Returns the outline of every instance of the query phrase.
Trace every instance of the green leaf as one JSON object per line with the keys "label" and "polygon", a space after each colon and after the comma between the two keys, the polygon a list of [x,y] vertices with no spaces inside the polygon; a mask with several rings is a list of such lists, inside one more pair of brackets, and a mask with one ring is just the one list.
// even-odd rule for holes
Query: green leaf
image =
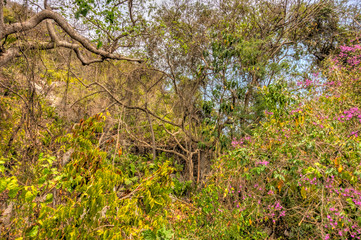
{"label": "green leaf", "polygon": [[98,41],[97,45],[97,49],[101,48],[103,46],[103,42],[102,41]]}
{"label": "green leaf", "polygon": [[351,198],[347,198],[346,200],[349,204],[350,205],[352,210],[354,210],[356,207],[354,203]]}
{"label": "green leaf", "polygon": [[32,238],[36,237],[38,233],[39,226],[37,225],[33,227],[32,226],[31,230],[27,232],[26,236]]}
{"label": "green leaf", "polygon": [[152,231],[148,229],[148,230],[143,231],[142,234],[145,240],[155,240],[157,239],[156,234]]}
{"label": "green leaf", "polygon": [[51,193],[47,194],[45,201],[45,203],[51,203],[53,200],[53,195],[54,194]]}
{"label": "green leaf", "polygon": [[0,193],[2,193],[6,188],[7,184],[5,179],[0,179]]}
{"label": "green leaf", "polygon": [[130,179],[126,178],[124,181],[125,184],[128,185],[132,184],[132,181]]}
{"label": "green leaf", "polygon": [[25,198],[26,202],[31,202],[34,198],[34,196],[32,192],[31,191],[27,191],[25,195]]}
{"label": "green leaf", "polygon": [[46,176],[43,177],[38,179],[38,184],[43,184],[46,180]]}
{"label": "green leaf", "polygon": [[8,196],[11,198],[15,198],[15,197],[17,194],[19,190],[19,188],[17,187],[15,187],[11,189],[10,188]]}

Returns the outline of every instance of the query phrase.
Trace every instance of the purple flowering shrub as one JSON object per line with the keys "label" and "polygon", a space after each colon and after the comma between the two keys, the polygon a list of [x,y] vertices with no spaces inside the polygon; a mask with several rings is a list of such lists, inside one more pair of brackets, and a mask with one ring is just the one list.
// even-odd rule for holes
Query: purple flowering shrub
{"label": "purple flowering shrub", "polygon": [[[209,179],[204,190],[196,199],[211,221],[215,219],[223,219],[219,224],[240,234],[251,234],[253,228],[262,232],[260,239],[267,237],[285,239],[361,239],[361,74],[361,45],[350,46],[341,46],[337,55],[328,61],[324,68],[311,79],[302,80],[294,87],[308,89],[298,96],[297,102],[285,101],[292,98],[290,91],[285,88],[281,91],[276,87],[273,91],[271,86],[262,90],[269,96],[273,93],[280,94],[270,99],[282,100],[283,106],[278,102],[275,107],[271,107],[265,111],[266,121],[253,131],[252,136],[245,136],[232,142],[233,150],[215,162],[212,175]],[[208,205],[201,201],[206,195],[210,198]],[[282,98],[281,93],[287,96]]]}

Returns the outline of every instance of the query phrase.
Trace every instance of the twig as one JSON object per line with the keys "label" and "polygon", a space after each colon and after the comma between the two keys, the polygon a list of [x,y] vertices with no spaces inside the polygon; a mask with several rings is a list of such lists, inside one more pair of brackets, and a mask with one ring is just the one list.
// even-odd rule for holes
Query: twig
{"label": "twig", "polygon": [[103,90],[101,91],[94,92],[83,97],[74,102],[70,107],[71,108],[77,103],[83,100],[84,99],[94,95],[97,94],[104,92],[106,91]]}
{"label": "twig", "polygon": [[114,225],[103,225],[101,226],[100,226],[92,230],[93,231],[95,231],[101,228],[108,227],[114,227]]}

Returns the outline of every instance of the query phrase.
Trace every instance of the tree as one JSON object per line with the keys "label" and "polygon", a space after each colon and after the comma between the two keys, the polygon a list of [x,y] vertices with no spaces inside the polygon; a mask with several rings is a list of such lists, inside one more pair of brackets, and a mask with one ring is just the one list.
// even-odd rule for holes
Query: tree
{"label": "tree", "polygon": [[[0,66],[4,65],[15,57],[19,57],[24,50],[49,50],[58,47],[67,48],[73,50],[83,65],[88,65],[97,62],[101,62],[108,59],[142,62],[141,59],[127,57],[119,53],[120,46],[119,42],[125,38],[130,38],[135,28],[139,29],[138,23],[141,24],[138,19],[134,19],[133,14],[135,3],[133,0],[123,1],[105,1],[114,9],[103,11],[98,14],[99,19],[96,19],[97,16],[93,16],[89,19],[84,18],[94,10],[94,1],[75,1],[75,17],[79,18],[82,17],[89,23],[95,24],[100,21],[102,16],[106,15],[106,23],[111,24],[115,23],[116,14],[120,12],[115,10],[125,6],[127,7],[125,14],[119,15],[123,20],[123,28],[117,24],[116,30],[108,28],[108,35],[108,41],[105,46],[99,37],[96,45],[77,31],[69,24],[68,20],[49,5],[47,0],[45,0],[43,9],[37,13],[31,12],[30,17],[24,15],[19,17],[13,22],[7,21],[4,14],[7,7],[2,0],[0,2],[0,37],[2,44],[0,51]],[[45,22],[49,37],[43,37],[39,42],[39,38],[31,38],[31,34],[36,28]],[[103,33],[102,28],[103,26],[99,26],[97,33]],[[97,58],[86,56],[90,54],[96,55]],[[30,39],[21,38],[26,34]],[[31,7],[36,7],[36,5],[32,5]]]}
{"label": "tree", "polygon": [[[107,106],[120,105],[118,112],[113,112],[129,132],[128,141],[136,153],[152,153],[153,159],[161,152],[172,154],[188,167],[188,175],[191,180],[197,163],[199,180],[200,160],[213,158],[215,152],[219,154],[230,146],[231,140],[248,134],[250,129],[264,117],[264,102],[257,88],[269,84],[280,78],[288,78],[293,70],[291,65],[297,60],[313,55],[319,57],[320,52],[327,55],[339,40],[333,37],[329,43],[329,36],[336,36],[342,25],[339,20],[339,6],[330,1],[302,1],[236,0],[202,1],[197,0],[167,1],[146,18],[143,9],[152,9],[146,0],[126,0],[122,1],[108,0],[67,0],[49,7],[46,1],[42,8],[30,3],[30,9],[40,8],[38,13],[19,14],[11,18],[8,9],[10,5],[1,4],[4,21],[1,34],[3,41],[0,64],[4,64],[17,56],[29,56],[28,52],[45,52],[52,49],[67,49],[68,54],[60,64],[54,53],[51,57],[61,68],[44,64],[39,72],[47,76],[51,75],[48,66],[52,72],[67,74],[62,80],[67,83],[63,98],[64,111],[67,105],[86,111],[79,103],[90,96],[105,94],[107,98],[102,97],[102,103]],[[81,85],[88,92],[83,95],[73,94],[72,103],[67,104],[68,84],[71,77],[77,80],[87,79]],[[102,62],[109,59],[125,60],[132,63],[123,65],[91,64]],[[82,68],[73,64],[72,52],[85,65],[93,65]],[[132,64],[143,60],[125,55],[147,59],[146,64]],[[105,139],[115,137],[111,129]],[[82,26],[86,31],[81,31]]]}

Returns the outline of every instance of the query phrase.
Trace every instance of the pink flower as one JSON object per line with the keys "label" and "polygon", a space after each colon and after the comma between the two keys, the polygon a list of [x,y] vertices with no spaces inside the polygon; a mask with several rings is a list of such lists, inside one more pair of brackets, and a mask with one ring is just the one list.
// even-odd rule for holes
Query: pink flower
{"label": "pink flower", "polygon": [[264,165],[266,166],[270,163],[267,161],[262,161],[257,163],[257,164]]}
{"label": "pink flower", "polygon": [[271,115],[275,114],[272,112],[268,112],[270,111],[265,110],[265,114]]}

